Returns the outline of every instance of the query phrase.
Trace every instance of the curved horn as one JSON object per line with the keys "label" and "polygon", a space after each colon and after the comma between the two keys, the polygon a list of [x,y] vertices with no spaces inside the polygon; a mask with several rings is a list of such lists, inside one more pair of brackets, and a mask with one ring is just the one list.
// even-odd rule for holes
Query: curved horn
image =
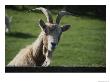
{"label": "curved horn", "polygon": [[71,13],[64,11],[60,11],[57,16],[56,21],[57,24],[59,24],[61,19],[64,15],[73,15]]}
{"label": "curved horn", "polygon": [[53,20],[50,12],[46,9],[42,7],[38,7],[40,8],[31,9],[34,10],[40,10],[44,13],[46,17],[48,22],[51,23],[53,23]]}

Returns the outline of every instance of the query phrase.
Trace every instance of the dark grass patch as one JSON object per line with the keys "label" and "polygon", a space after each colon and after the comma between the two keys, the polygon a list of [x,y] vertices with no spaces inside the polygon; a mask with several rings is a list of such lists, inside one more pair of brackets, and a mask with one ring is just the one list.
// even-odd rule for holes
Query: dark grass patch
{"label": "dark grass patch", "polygon": [[30,35],[32,34],[18,32],[11,32],[7,34],[5,34],[9,37],[22,38],[26,39],[29,38],[36,38],[36,36]]}

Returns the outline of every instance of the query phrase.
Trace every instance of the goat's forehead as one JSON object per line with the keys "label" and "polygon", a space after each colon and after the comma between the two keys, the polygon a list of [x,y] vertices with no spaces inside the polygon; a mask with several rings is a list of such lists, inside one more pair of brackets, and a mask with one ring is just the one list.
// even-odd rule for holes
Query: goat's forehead
{"label": "goat's forehead", "polygon": [[59,25],[58,24],[46,23],[46,26],[50,27],[48,28],[59,27]]}

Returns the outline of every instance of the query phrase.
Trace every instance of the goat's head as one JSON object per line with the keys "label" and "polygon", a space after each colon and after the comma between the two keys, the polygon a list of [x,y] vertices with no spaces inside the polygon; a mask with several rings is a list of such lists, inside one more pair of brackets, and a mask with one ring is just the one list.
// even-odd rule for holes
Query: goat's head
{"label": "goat's head", "polygon": [[41,8],[36,8],[32,10],[41,10],[43,12],[47,19],[47,20],[46,24],[41,18],[39,21],[39,25],[41,28],[44,33],[45,31],[45,35],[43,41],[45,49],[46,47],[47,49],[47,50],[51,52],[52,51],[54,50],[58,43],[60,39],[60,37],[62,33],[63,32],[69,29],[70,25],[66,25],[62,26],[59,25],[61,18],[65,15],[71,15],[71,13],[64,11],[60,11],[57,16],[55,24],[53,21],[50,11],[47,10],[47,9],[40,7]]}

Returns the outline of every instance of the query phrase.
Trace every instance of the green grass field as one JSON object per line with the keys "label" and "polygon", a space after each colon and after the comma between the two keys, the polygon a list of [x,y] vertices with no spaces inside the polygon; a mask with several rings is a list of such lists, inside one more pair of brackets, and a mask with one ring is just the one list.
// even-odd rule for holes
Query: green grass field
{"label": "green grass field", "polygon": [[[61,38],[58,46],[54,52],[53,55],[51,66],[67,66],[80,67],[84,66],[85,67],[100,67],[98,66],[105,67],[106,65],[106,22],[103,20],[102,20],[95,18],[90,18],[82,16],[66,16],[62,18],[61,24],[70,24],[71,26],[71,27],[68,31],[64,32]],[[13,16],[11,27],[11,33],[9,34],[4,34],[6,35],[5,40],[5,64],[8,64],[15,56],[20,50],[21,49],[35,41],[41,30],[40,29],[38,25],[38,21],[41,17],[44,20],[46,20],[45,16],[41,13],[30,12],[24,11],[17,11],[9,9],[6,9],[6,13],[10,16]],[[54,20],[57,14],[53,14]]]}

